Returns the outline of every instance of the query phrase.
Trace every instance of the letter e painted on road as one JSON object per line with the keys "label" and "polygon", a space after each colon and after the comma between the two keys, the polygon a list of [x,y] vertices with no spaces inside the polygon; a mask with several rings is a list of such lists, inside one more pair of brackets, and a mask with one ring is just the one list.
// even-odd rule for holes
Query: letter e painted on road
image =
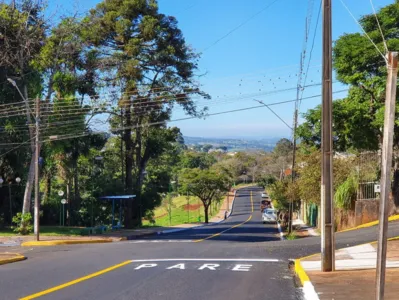
{"label": "letter e painted on road", "polygon": [[253,265],[246,265],[238,264],[231,270],[234,271],[249,271],[252,266]]}
{"label": "letter e painted on road", "polygon": [[217,270],[215,269],[221,265],[218,264],[203,264],[198,270],[208,269],[211,270]]}
{"label": "letter e painted on road", "polygon": [[143,264],[139,265],[139,266],[134,269],[137,270],[144,268],[149,268],[157,266],[157,264]]}
{"label": "letter e painted on road", "polygon": [[177,264],[167,268],[168,269],[180,269],[184,270],[185,268],[185,264],[183,263],[179,264]]}

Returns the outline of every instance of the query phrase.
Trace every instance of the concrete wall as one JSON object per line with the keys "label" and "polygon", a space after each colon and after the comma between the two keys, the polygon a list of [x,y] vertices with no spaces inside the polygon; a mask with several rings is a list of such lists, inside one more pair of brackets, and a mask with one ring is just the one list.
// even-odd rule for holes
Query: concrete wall
{"label": "concrete wall", "polygon": [[347,211],[342,209],[336,208],[334,212],[335,214],[335,219],[336,231],[340,231],[345,229],[350,228],[357,226],[355,222],[356,222],[355,214],[355,210],[347,210]]}
{"label": "concrete wall", "polygon": [[[379,216],[379,200],[358,200],[360,201],[356,201],[355,208],[355,226],[357,226],[366,223],[378,220]],[[396,210],[395,206],[393,202],[392,195],[390,195],[389,204],[389,215],[395,214]]]}

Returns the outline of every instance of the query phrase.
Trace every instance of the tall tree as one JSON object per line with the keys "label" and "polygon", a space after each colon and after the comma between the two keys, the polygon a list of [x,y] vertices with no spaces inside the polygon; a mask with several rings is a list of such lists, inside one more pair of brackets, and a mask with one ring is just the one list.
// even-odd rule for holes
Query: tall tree
{"label": "tall tree", "polygon": [[209,219],[209,207],[214,200],[220,199],[225,192],[229,190],[229,179],[227,175],[223,172],[218,172],[218,170],[213,168],[201,170],[201,169],[196,168],[194,169],[187,169],[183,170],[179,180],[181,187],[181,192],[187,192],[192,195],[197,196],[202,202],[204,207],[205,223],[208,223]]}
{"label": "tall tree", "polygon": [[[0,3],[0,68],[6,78],[11,78],[16,81],[26,103],[26,116],[28,125],[31,150],[31,158],[28,176],[26,184],[23,206],[23,213],[29,212],[34,176],[34,153],[35,149],[34,142],[34,136],[35,136],[31,113],[29,106],[28,100],[39,95],[41,90],[40,77],[32,65],[40,50],[45,41],[45,31],[47,27],[43,14],[43,6],[41,1],[28,0],[11,4]],[[19,94],[15,89],[14,93],[19,96]]]}
{"label": "tall tree", "polygon": [[100,54],[101,65],[106,76],[102,79],[111,84],[120,84],[121,92],[119,107],[123,112],[124,143],[125,147],[126,191],[137,195],[136,201],[130,202],[127,207],[125,217],[125,227],[132,227],[141,223],[139,203],[142,185],[142,174],[148,161],[149,155],[145,153],[151,132],[146,124],[162,127],[166,121],[170,119],[172,109],[175,104],[181,105],[188,114],[195,115],[202,115],[196,109],[190,96],[198,95],[208,98],[210,97],[198,89],[194,77],[198,57],[186,43],[174,17],[159,14],[156,0],[106,0],[97,5],[82,22],[83,33],[84,38],[97,48]]}

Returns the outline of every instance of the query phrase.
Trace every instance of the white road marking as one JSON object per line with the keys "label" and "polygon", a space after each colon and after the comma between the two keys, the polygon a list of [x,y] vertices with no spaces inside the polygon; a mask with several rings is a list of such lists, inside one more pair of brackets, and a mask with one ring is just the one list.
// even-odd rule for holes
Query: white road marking
{"label": "white road marking", "polygon": [[136,241],[130,241],[127,243],[190,243],[194,241],[192,240],[140,240]]}
{"label": "white road marking", "polygon": [[253,265],[244,265],[238,264],[231,270],[234,271],[249,271],[252,266]]}
{"label": "white road marking", "polygon": [[174,265],[170,267],[166,268],[169,269],[183,269],[184,271],[185,267],[185,264],[183,263],[175,265]]}
{"label": "white road marking", "polygon": [[208,269],[210,270],[214,270],[212,271],[217,270],[215,269],[221,265],[218,264],[203,264],[202,266],[197,269],[199,270]]}
{"label": "white road marking", "polygon": [[133,259],[132,262],[159,262],[180,261],[196,261],[213,262],[211,261],[220,262],[278,262],[281,260],[277,259],[261,259],[241,258],[233,258],[229,259],[225,258],[208,258],[210,259],[204,258],[199,258],[201,259],[193,258],[168,258],[166,259],[151,259],[137,260]]}
{"label": "white road marking", "polygon": [[139,265],[139,266],[134,269],[137,270],[144,268],[151,268],[157,266],[157,264],[143,264]]}

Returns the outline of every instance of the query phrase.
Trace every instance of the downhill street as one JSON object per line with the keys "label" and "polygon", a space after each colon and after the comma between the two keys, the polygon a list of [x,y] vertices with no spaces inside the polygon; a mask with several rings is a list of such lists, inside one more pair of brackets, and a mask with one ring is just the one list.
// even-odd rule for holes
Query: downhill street
{"label": "downhill street", "polygon": [[[290,241],[281,241],[277,226],[270,224],[262,225],[259,207],[261,188],[246,188],[238,191],[231,217],[221,223],[158,236],[152,236],[145,239],[107,244],[79,245],[22,249],[29,260],[6,265],[0,267],[0,281],[1,299],[15,299],[30,296],[25,299],[121,299],[285,299],[301,299],[301,291],[295,284],[293,272],[289,270],[289,259],[320,252],[320,238],[316,237]],[[359,230],[340,233],[336,235],[337,248],[347,247],[376,239],[376,226]],[[389,236],[399,235],[399,223],[390,223]]]}

